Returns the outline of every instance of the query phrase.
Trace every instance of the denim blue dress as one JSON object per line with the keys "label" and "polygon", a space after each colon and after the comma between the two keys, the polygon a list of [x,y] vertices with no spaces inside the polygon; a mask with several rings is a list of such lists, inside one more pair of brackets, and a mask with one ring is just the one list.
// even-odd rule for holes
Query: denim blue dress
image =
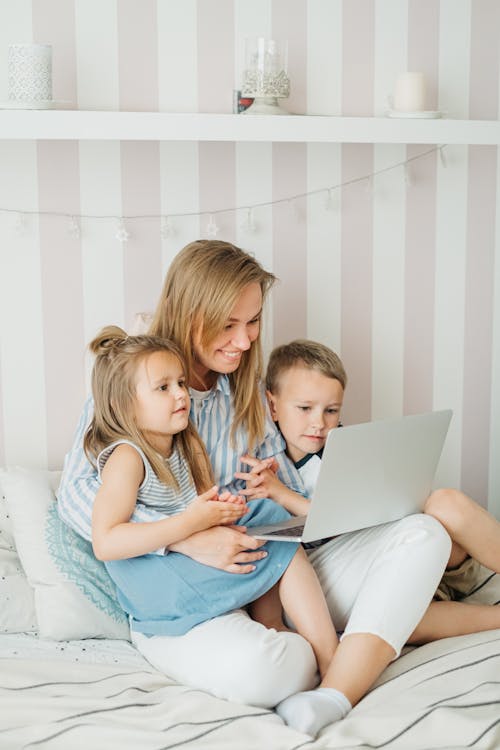
{"label": "denim blue dress", "polygon": [[[130,619],[131,629],[149,635],[182,635],[196,625],[230,611],[245,606],[265,593],[282,577],[297,549],[297,543],[270,541],[263,545],[268,557],[256,562],[254,572],[241,575],[226,572],[197,562],[182,554],[170,551],[166,554],[149,554],[127,559],[108,561],[105,565],[117,588],[118,601]],[[168,463],[179,483],[179,491],[162,484],[155,475],[145,455],[136,445],[130,444],[140,453],[145,469],[145,478],[139,490],[137,502],[153,507],[168,516],[182,511],[197,495],[183,457],[174,449]],[[236,523],[247,527],[277,522],[291,517],[287,511],[269,499],[261,499],[248,502],[250,511]],[[98,460],[99,475],[105,462],[118,443],[114,443],[101,453]]]}

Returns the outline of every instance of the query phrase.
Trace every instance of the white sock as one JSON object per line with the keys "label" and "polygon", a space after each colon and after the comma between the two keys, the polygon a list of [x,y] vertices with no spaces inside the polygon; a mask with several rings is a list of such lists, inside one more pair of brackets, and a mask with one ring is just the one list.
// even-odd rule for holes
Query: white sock
{"label": "white sock", "polygon": [[313,738],[326,725],[337,721],[345,717],[352,707],[349,701],[343,693],[333,688],[318,688],[315,690],[302,692],[292,695],[277,705],[275,711],[285,722],[289,726],[305,734],[310,734]]}

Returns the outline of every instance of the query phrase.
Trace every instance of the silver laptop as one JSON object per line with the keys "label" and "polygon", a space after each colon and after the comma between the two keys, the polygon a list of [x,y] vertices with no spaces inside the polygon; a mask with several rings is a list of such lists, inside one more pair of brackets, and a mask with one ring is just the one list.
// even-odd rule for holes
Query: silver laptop
{"label": "silver laptop", "polygon": [[276,524],[246,528],[249,534],[260,539],[307,542],[396,520],[410,514],[421,512],[432,487],[434,477],[452,415],[451,409],[359,424],[331,430],[324,447],[319,475],[307,516],[295,517]]}

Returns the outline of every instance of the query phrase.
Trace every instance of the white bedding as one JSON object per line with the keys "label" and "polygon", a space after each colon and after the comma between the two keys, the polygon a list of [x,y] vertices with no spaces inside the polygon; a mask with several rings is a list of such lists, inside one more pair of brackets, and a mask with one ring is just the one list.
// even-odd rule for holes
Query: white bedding
{"label": "white bedding", "polygon": [[299,748],[388,748],[396,750],[422,750],[471,747],[483,750],[500,747],[500,630],[436,642],[412,650],[389,667],[374,688],[343,721],[326,728],[315,741],[287,728],[273,712],[223,701],[200,691],[177,685],[154,669],[125,641],[96,640],[65,642],[38,641],[32,636],[0,636],[0,749],[5,750],[39,747],[54,750],[89,750],[166,750],[170,748],[202,748],[206,750],[295,750]]}

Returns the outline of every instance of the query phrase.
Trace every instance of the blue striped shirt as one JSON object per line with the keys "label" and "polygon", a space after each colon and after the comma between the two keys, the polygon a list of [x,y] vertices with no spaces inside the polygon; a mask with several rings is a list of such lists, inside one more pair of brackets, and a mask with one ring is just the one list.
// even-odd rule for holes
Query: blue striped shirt
{"label": "blue striped shirt", "polygon": [[[244,480],[234,480],[234,472],[248,469],[239,461],[242,455],[249,452],[247,431],[241,427],[236,431],[233,447],[230,434],[234,416],[229,380],[226,375],[220,375],[213,389],[203,395],[193,391],[190,416],[207,448],[212,465],[216,482],[222,490],[227,489],[235,494],[246,485]],[[84,538],[91,540],[91,522],[93,502],[99,486],[97,471],[88,460],[83,449],[83,438],[92,417],[93,402],[90,396],[85,404],[75,435],[72,447],[65,458],[63,472],[57,495],[59,513],[62,519]],[[293,490],[305,495],[300,475],[285,453],[285,442],[271,418],[266,404],[265,438],[253,452],[255,456],[262,459],[274,456],[279,466],[278,475],[282,482]],[[134,522],[156,521],[164,516],[153,508],[137,504],[130,520]],[[260,394],[265,401],[263,390]]]}

